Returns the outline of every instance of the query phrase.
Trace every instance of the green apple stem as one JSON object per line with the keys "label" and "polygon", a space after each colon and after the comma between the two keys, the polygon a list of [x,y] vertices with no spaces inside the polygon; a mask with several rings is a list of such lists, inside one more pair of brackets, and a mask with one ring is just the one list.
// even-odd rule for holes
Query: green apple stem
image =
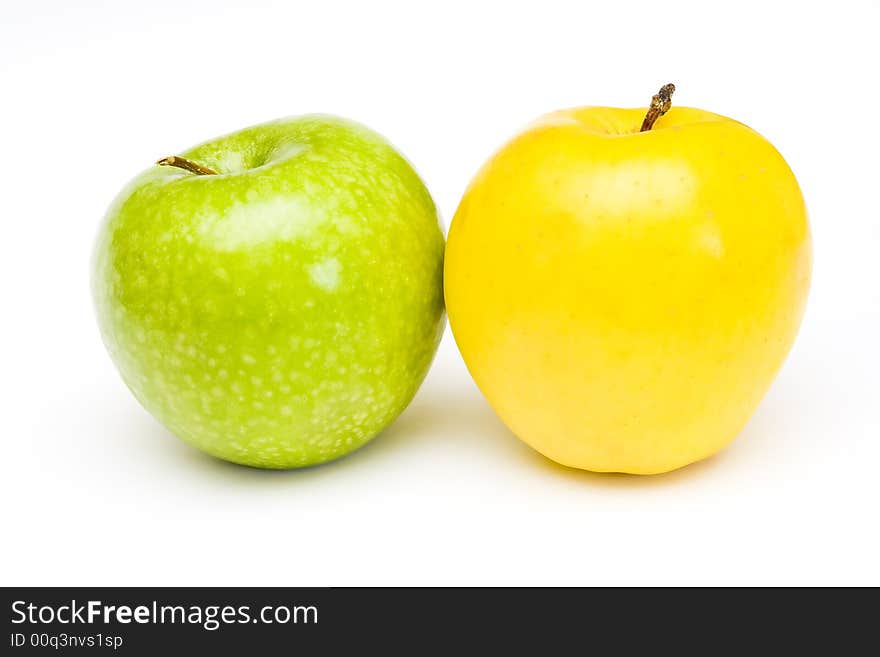
{"label": "green apple stem", "polygon": [[219,172],[182,157],[178,156],[170,156],[159,160],[155,164],[162,166],[174,166],[191,172],[198,175],[215,175]]}
{"label": "green apple stem", "polygon": [[671,108],[671,97],[675,90],[675,85],[671,83],[663,85],[657,94],[653,96],[651,102],[640,129],[640,132],[650,131],[657,119],[664,115]]}

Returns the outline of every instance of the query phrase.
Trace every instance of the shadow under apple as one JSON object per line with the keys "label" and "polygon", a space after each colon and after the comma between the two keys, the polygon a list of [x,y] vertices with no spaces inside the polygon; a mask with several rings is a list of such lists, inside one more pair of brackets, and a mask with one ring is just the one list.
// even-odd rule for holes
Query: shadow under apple
{"label": "shadow under apple", "polygon": [[640,488],[663,487],[696,480],[707,475],[727,462],[730,450],[756,440],[767,440],[768,423],[761,418],[773,409],[762,408],[732,445],[712,457],[668,473],[648,476],[631,475],[622,473],[596,473],[560,465],[545,457],[516,438],[501,421],[476,389],[471,387],[458,389],[446,389],[419,395],[397,420],[371,442],[340,459],[311,467],[293,470],[268,470],[243,466],[223,461],[201,452],[178,440],[151,418],[144,418],[153,424],[154,431],[163,433],[160,441],[170,453],[171,458],[204,474],[242,483],[271,482],[274,486],[279,479],[292,480],[302,483],[319,478],[338,476],[355,469],[381,467],[381,463],[416,449],[427,454],[437,448],[457,450],[463,458],[484,460],[487,467],[519,467],[555,478],[563,478],[576,485],[610,488]]}

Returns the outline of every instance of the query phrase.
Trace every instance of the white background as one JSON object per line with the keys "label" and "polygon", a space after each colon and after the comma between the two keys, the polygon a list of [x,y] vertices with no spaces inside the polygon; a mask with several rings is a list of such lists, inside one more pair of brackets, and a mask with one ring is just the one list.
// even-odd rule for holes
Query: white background
{"label": "white background", "polygon": [[[796,3],[570,2],[244,2],[161,0],[129,3],[4,0],[0,6],[0,139],[2,463],[0,584],[102,584],[257,585],[424,584],[880,584],[878,525],[880,446],[880,255],[879,5],[875,2]],[[99,341],[88,288],[88,261],[96,227],[109,201],[126,181],[158,158],[221,134],[279,116],[319,111],[351,116],[389,136],[420,169],[448,224],[468,179],[490,152],[530,119],[552,109],[583,104],[642,106],[666,80],[679,85],[674,101],[736,117],[766,135],[785,155],[801,182],[811,215],[815,244],[814,285],[801,335],[775,385],[740,438],[715,458],[667,475],[644,478],[586,473],[557,467],[516,440],[496,418],[470,380],[448,330],[430,375],[410,408],[375,442],[341,462],[304,471],[264,472],[218,462],[182,444],[139,407],[122,383]]]}

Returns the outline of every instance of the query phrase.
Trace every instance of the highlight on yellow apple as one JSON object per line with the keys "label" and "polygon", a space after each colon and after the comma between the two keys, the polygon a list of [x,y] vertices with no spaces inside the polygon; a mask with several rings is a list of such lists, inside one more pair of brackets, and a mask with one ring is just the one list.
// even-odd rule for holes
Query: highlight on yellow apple
{"label": "highlight on yellow apple", "polygon": [[736,437],[754,412],[791,348],[803,315],[811,276],[811,241],[805,205],[797,181],[782,156],[766,139],[742,123],[707,111],[670,105],[674,85],[665,85],[646,109],[586,107],[553,112],[538,119],[494,154],[472,180],[451,223],[445,259],[445,298],[452,331],[468,368],[487,400],[516,436],[557,463],[588,470],[645,474],[666,472],[710,456]]}

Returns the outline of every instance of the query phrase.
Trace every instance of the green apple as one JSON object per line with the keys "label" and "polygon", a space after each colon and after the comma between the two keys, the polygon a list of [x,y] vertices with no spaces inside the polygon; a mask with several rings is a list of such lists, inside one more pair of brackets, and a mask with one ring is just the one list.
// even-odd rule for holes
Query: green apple
{"label": "green apple", "polygon": [[360,447],[387,426],[410,402],[427,371],[443,331],[442,267],[444,240],[436,209],[428,190],[410,164],[384,138],[360,124],[332,116],[308,115],[263,124],[207,142],[142,172],[114,201],[98,233],[93,260],[92,287],[102,337],[124,380],[141,404],[179,438],[214,456],[237,463],[268,468],[294,468],[330,461]]}

